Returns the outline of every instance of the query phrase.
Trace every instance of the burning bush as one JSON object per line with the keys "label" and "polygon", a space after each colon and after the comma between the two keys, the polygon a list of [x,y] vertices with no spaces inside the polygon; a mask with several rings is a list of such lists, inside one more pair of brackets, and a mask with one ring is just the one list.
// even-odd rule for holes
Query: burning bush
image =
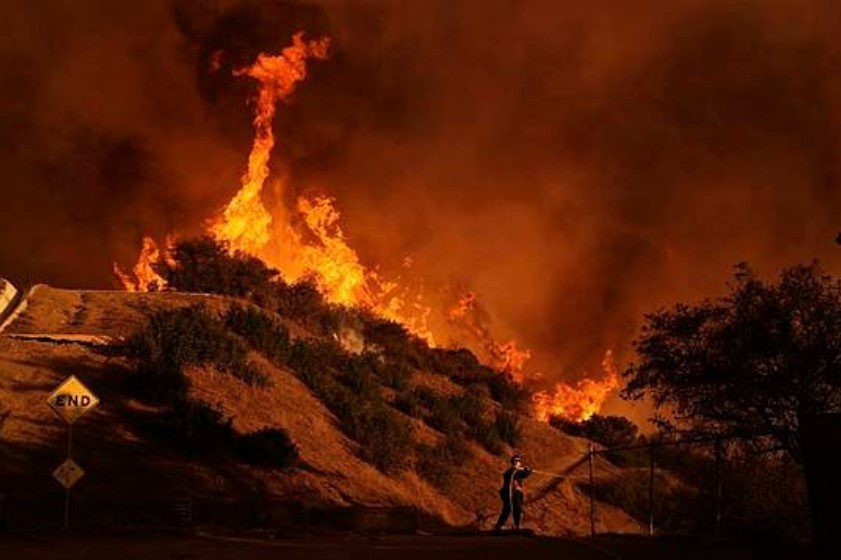
{"label": "burning bush", "polygon": [[179,291],[209,293],[251,298],[264,296],[264,292],[268,283],[278,275],[278,271],[268,267],[260,260],[241,252],[230,253],[226,244],[205,236],[198,238],[179,241],[170,249],[170,258],[159,266],[168,286]]}
{"label": "burning bush", "polygon": [[340,324],[341,308],[327,304],[311,279],[306,279],[293,284],[288,285],[279,280],[272,282],[263,293],[262,298],[255,299],[255,303],[282,316],[291,318],[322,334],[331,334],[337,331]]}
{"label": "burning bush", "polygon": [[366,313],[359,313],[358,316],[361,320],[363,326],[362,333],[366,341],[380,348],[387,361],[404,364],[414,367],[423,367],[426,362],[426,356],[430,350],[427,343],[412,334],[401,324]]}
{"label": "burning bush", "polygon": [[265,309],[296,320],[321,333],[334,332],[338,326],[338,308],[327,304],[312,279],[306,278],[294,284],[284,283],[277,270],[266,266],[263,261],[240,251],[231,252],[226,243],[206,236],[193,239],[180,240],[169,249],[168,256],[156,265],[168,287],[179,291],[209,293],[245,298]]}

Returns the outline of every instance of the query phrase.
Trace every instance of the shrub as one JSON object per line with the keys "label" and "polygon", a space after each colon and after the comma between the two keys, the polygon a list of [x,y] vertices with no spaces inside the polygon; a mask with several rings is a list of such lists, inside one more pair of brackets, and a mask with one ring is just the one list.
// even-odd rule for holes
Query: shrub
{"label": "shrub", "polygon": [[351,434],[362,446],[362,457],[384,471],[391,471],[404,466],[406,458],[411,448],[411,430],[407,423],[381,403],[377,403],[373,405],[361,407],[358,415],[349,419],[352,427]]}
{"label": "shrub", "polygon": [[293,318],[322,334],[335,331],[339,323],[338,310],[325,302],[318,289],[315,280],[311,278],[289,285],[280,278],[278,271],[267,266],[259,259],[238,251],[231,252],[226,244],[206,236],[198,238],[179,241],[171,251],[171,263],[162,263],[157,267],[171,288],[181,291],[211,293],[246,298],[259,306],[287,317]]}
{"label": "shrub", "polygon": [[473,353],[466,349],[430,349],[427,353],[426,367],[466,387],[482,384],[486,386],[492,398],[498,402],[505,408],[516,410],[525,410],[530,402],[530,395],[528,390],[520,384],[516,382],[506,373],[497,371],[481,364]]}
{"label": "shrub", "polygon": [[380,346],[387,361],[402,363],[414,367],[421,367],[425,361],[424,356],[430,350],[425,342],[409,333],[401,324],[365,313],[358,314],[363,324],[362,332],[367,342]]}
{"label": "shrub", "polygon": [[265,428],[236,438],[235,447],[239,457],[250,464],[281,469],[287,469],[293,467],[299,455],[298,449],[285,430],[278,428]]}
{"label": "shrub", "polygon": [[526,388],[516,382],[508,375],[504,373],[498,373],[488,378],[486,382],[490,391],[492,398],[501,404],[506,409],[522,411],[526,409],[530,402],[530,393]]}
{"label": "shrub", "polygon": [[423,418],[423,407],[421,402],[417,395],[414,391],[409,390],[401,393],[395,398],[394,405],[396,408],[409,416],[416,418]]}
{"label": "shrub", "polygon": [[411,416],[421,418],[431,427],[449,437],[462,438],[466,435],[481,445],[492,454],[500,455],[503,450],[503,441],[513,446],[519,442],[520,436],[519,424],[515,414],[504,411],[497,413],[493,421],[489,422],[484,419],[484,405],[479,392],[474,390],[447,398],[426,387],[417,387],[412,390],[400,394],[395,402],[395,407]]}
{"label": "shrub", "polygon": [[231,420],[225,418],[220,405],[210,406],[200,401],[188,400],[180,400],[173,403],[170,409],[153,420],[150,426],[152,433],[181,451],[192,453],[211,453],[229,448],[234,438],[234,433],[231,427]]}
{"label": "shrub", "polygon": [[248,362],[242,368],[231,371],[230,374],[239,379],[249,386],[264,388],[271,386],[271,383],[268,377],[256,367]]}
{"label": "shrub", "polygon": [[347,360],[344,367],[339,370],[344,372],[340,379],[355,393],[361,397],[371,400],[376,400],[379,396],[379,385],[377,380],[371,372],[371,365],[366,359],[360,359],[352,358]]}
{"label": "shrub", "polygon": [[417,473],[437,487],[445,490],[450,488],[453,468],[463,463],[469,455],[469,451],[461,438],[453,436],[448,436],[436,445],[432,446],[422,444],[417,447],[415,467]]}
{"label": "shrub", "polygon": [[454,396],[449,399],[448,405],[462,422],[468,425],[478,424],[483,421],[484,412],[485,406],[478,394],[474,392],[468,391],[463,394]]}
{"label": "shrub", "polygon": [[512,447],[516,447],[519,443],[521,439],[521,431],[519,421],[516,414],[502,410],[495,415],[494,425],[501,440],[505,442]]}
{"label": "shrub", "polygon": [[[632,422],[624,417],[594,415],[590,418],[580,422],[568,420],[561,417],[552,417],[549,421],[550,425],[569,435],[576,437],[585,437],[607,448],[625,447],[643,442],[643,438],[638,433],[638,427]],[[605,454],[606,458],[616,465],[628,467],[635,466],[644,466],[649,463],[648,450],[643,449],[612,451]],[[665,447],[660,450],[669,455],[676,453],[685,454],[683,450]],[[675,455],[675,460],[682,460]]]}
{"label": "shrub", "polygon": [[233,430],[230,418],[226,418],[219,404],[212,406],[200,401],[190,400],[181,400],[172,404],[171,408],[153,420],[148,427],[153,434],[180,451],[198,455],[232,453],[245,462],[256,465],[274,468],[285,469],[292,467],[298,455],[298,450],[285,430],[277,428],[266,428],[250,434],[240,435]]}
{"label": "shrub", "polygon": [[447,400],[441,399],[437,399],[434,403],[425,419],[426,423],[433,428],[447,435],[455,435],[461,433],[461,423],[458,415],[452,408]]}
{"label": "shrub", "polygon": [[494,455],[501,455],[504,451],[502,438],[501,438],[494,422],[482,422],[471,427],[470,434],[472,438],[486,449],[490,453]]}
{"label": "shrub", "polygon": [[625,417],[594,415],[588,419],[580,422],[567,420],[561,417],[554,417],[550,418],[550,424],[563,432],[576,437],[584,437],[608,448],[623,447],[635,444],[638,440],[638,427]]}
{"label": "shrub", "polygon": [[[409,425],[385,405],[370,370],[370,356],[357,357],[348,355],[335,342],[297,340],[292,344],[289,356],[289,364],[297,371],[301,378],[337,417],[341,428],[346,434],[360,444],[362,458],[386,471],[397,469],[404,464],[411,446],[411,431]],[[331,375],[332,371],[342,371],[341,382]]]}
{"label": "shrub", "polygon": [[136,360],[136,367],[130,381],[130,387],[138,396],[159,402],[172,402],[185,398],[189,380],[183,375],[183,367],[210,365],[218,370],[235,376],[252,385],[265,385],[269,381],[247,362],[247,349],[238,339],[227,332],[223,324],[201,307],[191,307],[178,310],[161,312],[151,317],[148,326],[130,337],[126,343],[126,354]]}
{"label": "shrub", "polygon": [[427,387],[415,387],[411,392],[421,405],[429,409],[433,408],[442,398],[437,392]]}
{"label": "shrub", "polygon": [[723,470],[723,485],[725,489],[723,504],[724,529],[727,536],[749,539],[759,542],[804,542],[810,538],[810,530],[808,496],[802,469],[787,456],[760,456],[749,454],[743,457],[734,457],[725,463]]}
{"label": "shrub", "polygon": [[293,318],[321,334],[331,333],[337,331],[340,324],[340,309],[325,302],[317,287],[315,279],[309,278],[291,285],[276,285],[271,294],[271,301],[260,305],[275,311],[282,316]]}
{"label": "shrub", "polygon": [[[190,453],[207,453],[224,452],[231,453],[248,462],[276,468],[286,468],[292,465],[298,451],[284,430],[271,428],[240,437],[233,429],[230,418],[226,418],[220,405],[212,406],[200,401],[188,399],[189,382],[182,368],[188,366],[210,365],[221,371],[234,375],[250,385],[264,385],[268,383],[267,378],[248,363],[246,348],[239,339],[227,332],[224,323],[200,307],[192,307],[157,314],[151,317],[148,326],[128,339],[125,353],[136,361],[136,366],[129,378],[129,389],[141,398],[169,405],[167,410],[153,418],[146,426],[151,433],[178,449]],[[236,317],[252,319],[240,321],[240,325],[252,325],[254,317],[243,313]]]}
{"label": "shrub", "polygon": [[396,390],[401,391],[409,387],[413,375],[412,370],[409,366],[401,362],[386,362],[377,369],[377,374],[385,385]]}
{"label": "shrub", "polygon": [[416,387],[411,392],[410,401],[405,400],[402,402],[409,402],[425,409],[425,414],[422,414],[424,421],[431,427],[447,435],[458,435],[462,433],[462,420],[459,414],[459,410],[452,404],[456,402],[463,402],[457,397],[446,399],[436,392],[426,387]]}
{"label": "shrub", "polygon": [[285,326],[274,320],[266,313],[251,307],[234,306],[230,308],[225,318],[226,325],[232,330],[247,340],[253,348],[271,360],[276,362],[285,361],[289,355],[291,344],[288,331]]}
{"label": "shrub", "polygon": [[492,370],[481,365],[476,357],[469,349],[451,349],[433,348],[427,354],[427,367],[437,373],[448,377],[458,383],[462,384],[480,381],[484,382],[494,374]]}
{"label": "shrub", "polygon": [[269,283],[278,276],[278,271],[268,267],[260,260],[241,252],[230,253],[226,244],[206,236],[195,239],[179,241],[172,250],[171,256],[175,266],[164,265],[161,271],[169,286],[179,291],[212,293],[242,297],[252,297],[265,290]]}

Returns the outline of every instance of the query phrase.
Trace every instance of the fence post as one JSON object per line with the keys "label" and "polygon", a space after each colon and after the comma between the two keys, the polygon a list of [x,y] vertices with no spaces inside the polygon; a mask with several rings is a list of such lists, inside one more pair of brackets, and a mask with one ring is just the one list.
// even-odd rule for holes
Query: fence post
{"label": "fence post", "polygon": [[654,495],[655,461],[655,442],[652,440],[650,444],[649,453],[649,525],[648,532],[649,536],[654,536]]}
{"label": "fence post", "polygon": [[589,449],[588,457],[589,467],[589,494],[590,516],[590,533],[591,537],[594,537],[596,533],[595,512],[594,495],[595,490],[594,481],[594,446],[593,442],[589,442]]}
{"label": "fence post", "polygon": [[716,437],[715,442],[714,480],[715,486],[715,508],[714,531],[714,537],[717,541],[720,537],[720,533],[722,517],[722,477],[721,473],[722,459],[722,441],[720,437]]}
{"label": "fence post", "polygon": [[[65,490],[64,515],[63,524],[63,531],[69,531],[70,525],[70,510],[71,490],[71,486],[67,486]],[[68,428],[67,451],[66,455],[68,459],[72,459],[73,441],[73,423],[70,423]]]}

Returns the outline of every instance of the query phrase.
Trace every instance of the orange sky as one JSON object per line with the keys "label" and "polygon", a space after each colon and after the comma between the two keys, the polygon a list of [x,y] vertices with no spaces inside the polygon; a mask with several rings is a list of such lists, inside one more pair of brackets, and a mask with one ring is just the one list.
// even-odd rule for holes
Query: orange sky
{"label": "orange sky", "polygon": [[613,348],[620,364],[646,309],[719,291],[735,261],[746,260],[768,274],[789,263],[819,257],[837,273],[841,252],[833,243],[839,221],[839,124],[841,40],[835,30],[841,11],[837,2],[730,1],[590,2],[427,1],[421,2],[142,2],[129,9],[104,0],[80,3],[64,0],[41,6],[6,1],[0,62],[0,158],[5,178],[0,223],[0,274],[16,279],[85,287],[113,286],[110,261],[132,262],[143,233],[194,232],[236,192],[251,139],[251,110],[243,103],[254,85],[230,75],[262,51],[278,52],[297,28],[331,36],[335,50],[280,111],[275,128],[281,144],[269,166],[292,187],[273,204],[291,204],[298,194],[334,196],[343,215],[343,231],[364,260],[396,275],[409,255],[414,275],[427,283],[475,290],[498,330],[534,349],[535,363],[549,375],[571,379],[596,370],[605,348]]}

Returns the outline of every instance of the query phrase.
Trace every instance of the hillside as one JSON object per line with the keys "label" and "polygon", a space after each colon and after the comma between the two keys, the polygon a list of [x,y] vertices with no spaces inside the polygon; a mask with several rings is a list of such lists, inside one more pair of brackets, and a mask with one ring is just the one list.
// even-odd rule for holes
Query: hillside
{"label": "hillside", "polygon": [[[333,511],[412,512],[427,525],[490,527],[498,510],[497,489],[510,447],[497,456],[470,440],[466,460],[454,466],[446,488],[436,487],[409,466],[387,472],[364,460],[358,443],[348,436],[333,413],[294,370],[283,367],[252,350],[248,357],[269,381],[265,386],[250,386],[239,379],[207,367],[189,367],[190,398],[221,409],[236,433],[247,434],[269,426],[286,429],[301,454],[294,470],[281,470],[248,465],[227,456],[197,456],[161,442],[142,429],[144,420],[162,411],[134,397],[124,389],[131,361],[119,351],[121,342],[142,328],[155,313],[198,305],[219,313],[243,302],[229,297],[171,292],[145,293],[64,290],[38,285],[27,295],[25,306],[0,335],[0,431],[3,443],[2,488],[23,517],[45,509],[42,504],[58,504],[64,494],[49,474],[63,459],[66,428],[46,404],[47,395],[67,376],[73,373],[98,395],[102,404],[74,427],[74,457],[87,473],[74,491],[90,522],[155,518],[155,510],[171,512],[173,500],[190,498],[197,502],[229,504],[203,513],[201,521],[256,523],[298,524]],[[535,475],[530,481],[526,526],[547,534],[582,534],[589,529],[588,498],[576,485],[578,479],[559,480]],[[566,436],[549,426],[521,416],[522,439],[517,449],[538,470],[556,473],[577,462],[586,452],[588,441]],[[460,394],[465,388],[442,375],[427,371],[413,371],[411,385],[432,387],[444,394]],[[600,528],[635,530],[637,524],[621,511],[606,504],[599,504],[597,522]],[[443,436],[421,419],[407,416],[414,440],[436,442]],[[279,318],[293,338],[318,338],[310,329],[287,318]],[[617,468],[599,459],[596,465],[599,478],[615,476]],[[389,403],[394,401],[388,389],[381,387]]]}

